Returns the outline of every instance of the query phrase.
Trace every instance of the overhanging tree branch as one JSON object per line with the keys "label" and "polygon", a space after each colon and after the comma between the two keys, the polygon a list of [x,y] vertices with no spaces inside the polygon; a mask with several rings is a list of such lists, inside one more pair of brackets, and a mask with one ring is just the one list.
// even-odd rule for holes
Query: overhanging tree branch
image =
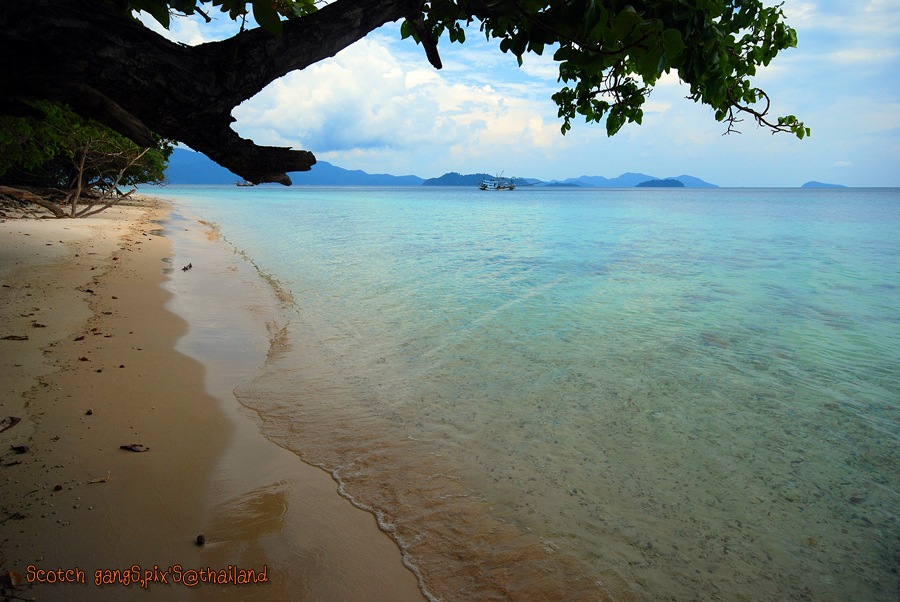
{"label": "overhanging tree branch", "polygon": [[225,41],[189,47],[168,41],[132,19],[110,10],[101,0],[0,0],[0,55],[17,58],[0,63],[0,79],[4,84],[0,101],[11,103],[25,99],[44,98],[67,102],[80,113],[113,128],[145,147],[153,144],[152,132],[181,141],[249,181],[291,183],[286,171],[307,171],[316,161],[309,151],[260,146],[237,135],[232,128],[232,109],[281,76],[333,55],[387,22],[405,17],[416,5],[421,13],[422,1],[340,0],[307,17],[287,21],[280,37],[261,29],[245,31]]}
{"label": "overhanging tree branch", "polygon": [[[712,108],[717,120],[726,122],[732,132],[736,114],[751,114],[761,126],[805,137],[810,131],[793,115],[768,119],[768,97],[750,82],[759,67],[767,65],[780,51],[797,45],[796,32],[786,25],[781,5],[766,7],[763,0],[723,2],[567,0],[336,0],[316,11],[313,0],[89,0],[0,0],[0,56],[16,58],[0,62],[0,113],[20,111],[29,98],[69,102],[80,114],[96,119],[148,147],[153,139],[152,132],[187,144],[249,181],[291,183],[286,172],[307,170],[316,162],[312,152],[259,146],[236,135],[231,110],[281,76],[328,58],[386,23],[402,19],[401,36],[423,43],[429,62],[440,68],[437,42],[445,32],[451,41],[464,42],[465,34],[459,23],[478,20],[487,38],[498,40],[500,51],[514,53],[521,66],[524,53],[540,54],[552,46],[563,88],[552,97],[558,105],[564,134],[577,114],[589,122],[605,122],[608,135],[613,135],[627,122],[642,122],[644,101],[663,73],[674,73],[691,88],[691,98]],[[190,47],[167,41],[130,17],[130,11],[141,7],[167,26],[170,8],[189,14],[201,12],[200,5],[219,7],[240,21],[250,10],[266,29],[244,30],[227,40]]]}

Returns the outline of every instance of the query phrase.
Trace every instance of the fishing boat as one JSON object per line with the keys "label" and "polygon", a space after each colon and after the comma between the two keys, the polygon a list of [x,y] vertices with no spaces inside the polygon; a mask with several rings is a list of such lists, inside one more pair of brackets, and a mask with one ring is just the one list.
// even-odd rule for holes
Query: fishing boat
{"label": "fishing boat", "polygon": [[514,180],[514,179],[499,176],[495,177],[484,178],[479,185],[479,190],[514,190],[516,186]]}

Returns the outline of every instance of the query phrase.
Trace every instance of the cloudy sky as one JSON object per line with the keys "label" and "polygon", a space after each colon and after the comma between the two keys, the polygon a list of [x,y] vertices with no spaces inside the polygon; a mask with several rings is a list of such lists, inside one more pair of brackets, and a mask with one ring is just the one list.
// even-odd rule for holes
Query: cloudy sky
{"label": "cloudy sky", "polygon": [[[812,136],[801,141],[788,134],[773,135],[745,120],[741,134],[724,135],[725,125],[714,120],[712,111],[685,98],[688,92],[675,76],[665,76],[648,98],[643,125],[627,124],[615,137],[607,138],[603,124],[576,123],[564,137],[551,95],[558,89],[556,65],[548,57],[527,56],[523,68],[472,27],[463,46],[444,39],[439,47],[445,68],[437,72],[428,63],[421,48],[399,36],[399,24],[387,25],[332,58],[280,79],[234,110],[237,133],[260,144],[309,149],[320,159],[347,169],[359,169],[372,173],[434,177],[452,171],[464,173],[487,172],[548,180],[590,175],[614,177],[626,172],[641,172],[658,178],[690,174],[721,186],[798,186],[810,180],[856,186],[900,186],[900,15],[895,0],[785,0],[784,8],[789,24],[798,31],[799,48],[785,51],[756,77],[756,84],[771,94],[774,115],[795,114],[812,129]],[[210,25],[190,19],[175,19],[168,37],[191,44],[232,36],[237,26],[221,16]]]}

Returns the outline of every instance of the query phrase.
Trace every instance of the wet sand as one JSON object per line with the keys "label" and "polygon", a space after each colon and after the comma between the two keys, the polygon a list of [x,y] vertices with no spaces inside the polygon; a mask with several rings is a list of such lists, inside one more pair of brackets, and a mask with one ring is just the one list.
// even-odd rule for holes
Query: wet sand
{"label": "wet sand", "polygon": [[[423,600],[415,575],[403,565],[398,547],[378,527],[373,516],[340,497],[332,477],[261,437],[255,415],[240,406],[230,391],[262,365],[270,337],[277,333],[279,319],[276,294],[204,224],[194,219],[174,217],[161,226],[170,211],[167,205],[145,201],[142,206],[118,207],[86,220],[4,219],[0,226],[0,369],[4,375],[0,411],[0,451],[0,557],[2,595],[41,600],[162,599]],[[194,578],[207,582],[185,587]]]}

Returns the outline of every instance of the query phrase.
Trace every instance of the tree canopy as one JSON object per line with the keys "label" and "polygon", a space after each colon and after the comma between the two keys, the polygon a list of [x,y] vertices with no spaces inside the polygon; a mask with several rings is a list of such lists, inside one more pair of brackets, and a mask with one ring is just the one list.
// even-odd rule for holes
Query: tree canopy
{"label": "tree canopy", "polygon": [[0,116],[0,196],[7,196],[41,205],[57,217],[82,217],[95,214],[117,203],[135,191],[124,193],[119,189],[145,183],[163,183],[165,176],[164,172],[172,147],[169,141],[158,139],[152,147],[142,148],[129,139],[91,120],[85,120],[65,105],[39,100],[32,107],[43,115],[39,118]]}
{"label": "tree canopy", "polygon": [[[643,119],[642,105],[663,73],[673,72],[689,86],[691,99],[709,106],[730,133],[745,117],[774,132],[789,132],[803,139],[810,131],[794,115],[771,117],[769,96],[752,83],[758,68],[769,64],[780,51],[797,45],[796,32],[786,24],[781,5],[766,7],[761,0],[339,0],[326,3],[309,0],[0,0],[0,48],[9,59],[0,64],[0,113],[21,114],[31,110],[26,101],[36,99],[64,101],[82,115],[96,119],[144,146],[153,146],[154,134],[183,142],[249,181],[291,183],[285,172],[308,170],[316,161],[311,151],[259,146],[238,136],[231,128],[231,110],[281,76],[328,58],[388,22],[401,21],[400,34],[421,44],[428,61],[440,69],[439,41],[465,42],[464,24],[476,23],[488,40],[496,40],[501,51],[515,54],[521,66],[525,54],[551,52],[559,67],[560,90],[554,94],[564,134],[577,118],[604,124],[609,135]],[[197,14],[209,19],[210,12],[219,11],[245,24],[248,14],[262,27],[244,28],[230,39],[189,47],[168,41],[134,19],[135,11],[145,11],[166,27],[173,15]]]}

